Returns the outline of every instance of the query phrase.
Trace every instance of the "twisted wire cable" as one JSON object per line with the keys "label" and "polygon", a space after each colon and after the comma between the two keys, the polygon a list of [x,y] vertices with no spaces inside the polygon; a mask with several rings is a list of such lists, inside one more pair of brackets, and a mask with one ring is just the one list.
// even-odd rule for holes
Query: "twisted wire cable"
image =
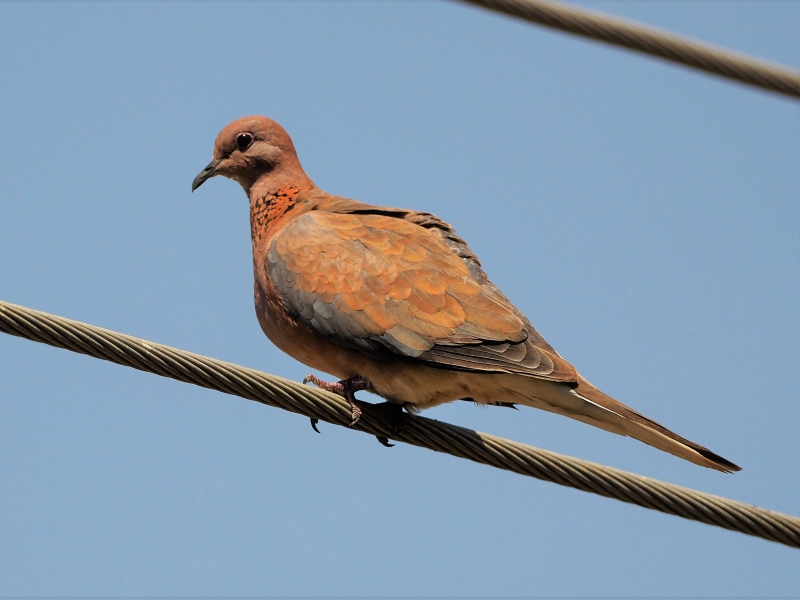
{"label": "twisted wire cable", "polygon": [[637,51],[730,79],[800,99],[800,72],[792,69],[747,56],[637,23],[590,10],[544,0],[460,0],[466,2],[545,26]]}
{"label": "twisted wire cable", "polygon": [[[417,416],[403,415],[403,427],[397,432],[385,413],[370,403],[359,402],[363,415],[353,429],[425,448],[670,514],[800,548],[800,518],[664,482],[522,444],[488,434]],[[337,425],[349,426],[352,411],[345,399],[337,395],[258,371],[13,304],[0,301],[0,331],[25,338],[248,399]]]}

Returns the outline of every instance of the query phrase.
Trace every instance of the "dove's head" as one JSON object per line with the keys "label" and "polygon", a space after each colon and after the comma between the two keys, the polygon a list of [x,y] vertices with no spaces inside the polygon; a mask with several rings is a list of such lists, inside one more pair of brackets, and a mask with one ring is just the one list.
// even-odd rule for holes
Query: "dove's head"
{"label": "dove's head", "polygon": [[216,138],[213,154],[213,159],[194,180],[192,184],[192,192],[213,176],[220,175],[236,180],[249,194],[255,184],[269,188],[287,184],[306,186],[314,185],[304,172],[301,166],[291,139],[287,133],[277,122],[262,116],[247,116],[234,121],[223,128]]}

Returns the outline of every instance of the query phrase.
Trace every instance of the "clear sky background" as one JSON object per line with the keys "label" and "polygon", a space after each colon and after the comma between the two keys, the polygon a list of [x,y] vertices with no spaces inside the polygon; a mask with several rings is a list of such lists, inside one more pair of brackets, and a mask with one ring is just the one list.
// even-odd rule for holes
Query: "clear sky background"
{"label": "clear sky background", "polygon": [[[599,388],[744,467],[735,476],[714,473],[637,442],[533,409],[481,409],[465,403],[430,410],[427,416],[800,516],[800,103],[455,3],[421,2],[1,3],[0,19],[0,298],[299,380],[309,371],[271,346],[254,319],[247,201],[237,184],[219,177],[190,194],[191,179],[209,162],[214,138],[224,124],[247,113],[271,115],[290,131],[309,176],[326,191],[368,202],[431,211],[452,223],[481,257],[489,274],[556,348]],[[800,593],[800,552],[786,547],[404,445],[386,450],[371,437],[324,424],[317,436],[304,417],[13,337],[0,335],[0,596],[575,597],[797,597]],[[597,2],[590,6],[800,68],[800,2]]]}

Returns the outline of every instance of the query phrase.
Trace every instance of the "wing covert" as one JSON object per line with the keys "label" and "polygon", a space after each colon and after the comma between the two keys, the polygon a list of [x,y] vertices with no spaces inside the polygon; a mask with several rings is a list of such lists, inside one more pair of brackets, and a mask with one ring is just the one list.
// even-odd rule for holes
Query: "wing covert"
{"label": "wing covert", "polygon": [[400,355],[439,367],[473,371],[512,372],[559,380],[572,380],[575,370],[554,352],[536,346],[528,339],[527,320],[499,291],[478,282],[465,261],[434,232],[403,219],[377,214],[347,214],[313,211],[299,217],[273,240],[267,255],[267,273],[290,315],[320,335],[340,345],[357,349],[377,358]]}

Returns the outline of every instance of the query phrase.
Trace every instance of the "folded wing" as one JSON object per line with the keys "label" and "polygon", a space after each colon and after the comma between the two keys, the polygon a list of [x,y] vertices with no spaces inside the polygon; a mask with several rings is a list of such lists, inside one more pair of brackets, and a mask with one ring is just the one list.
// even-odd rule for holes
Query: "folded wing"
{"label": "folded wing", "polygon": [[576,381],[576,371],[536,334],[525,317],[489,281],[480,281],[479,262],[476,270],[441,233],[395,215],[338,213],[314,211],[302,215],[275,238],[269,249],[266,271],[291,316],[320,335],[342,346],[355,348],[377,358],[398,355],[439,367],[469,371],[517,373],[555,381]]}

